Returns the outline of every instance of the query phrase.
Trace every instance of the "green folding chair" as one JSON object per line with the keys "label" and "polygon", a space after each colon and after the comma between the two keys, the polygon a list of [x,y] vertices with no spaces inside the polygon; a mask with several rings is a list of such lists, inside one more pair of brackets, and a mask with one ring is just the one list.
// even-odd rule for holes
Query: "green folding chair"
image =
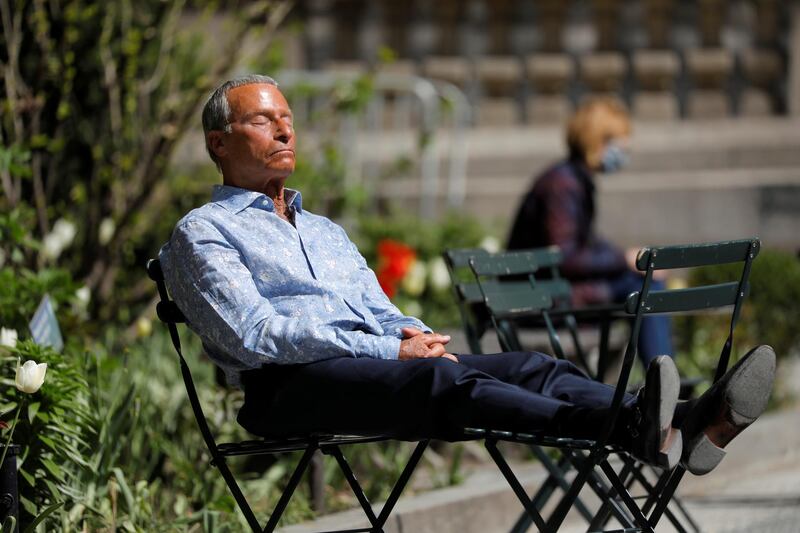
{"label": "green folding chair", "polygon": [[[484,287],[496,282],[512,292],[518,289],[525,291],[530,284],[529,275],[541,276],[544,271],[548,277],[537,282],[538,289],[550,296],[553,305],[549,314],[528,317],[525,327],[545,329],[554,352],[560,357],[565,356],[560,338],[554,324],[565,326],[570,336],[577,361],[588,372],[594,375],[588,364],[585,350],[579,340],[578,323],[570,307],[571,291],[570,283],[560,277],[558,268],[564,258],[558,246],[518,251],[530,254],[537,268],[537,272],[526,272],[511,279],[502,279],[507,276],[494,276],[483,280]],[[492,254],[483,249],[448,249],[443,255],[450,274],[455,298],[468,344],[473,353],[484,353],[481,342],[483,335],[490,329],[495,328],[502,337],[507,349],[515,351],[524,349],[519,338],[518,326],[515,321],[492,319],[488,314],[480,288],[469,268],[469,260],[474,257],[505,257],[505,252]],[[463,274],[468,270],[468,276]]]}
{"label": "green folding chair", "polygon": [[[157,316],[168,328],[172,342],[179,358],[182,375],[189,399],[197,424],[211,457],[211,464],[219,470],[244,516],[253,532],[270,532],[274,531],[315,452],[319,450],[324,454],[333,456],[358,501],[370,524],[368,528],[343,530],[350,532],[381,532],[402,492],[423,455],[429,441],[423,440],[418,443],[379,513],[375,512],[354,474],[341,449],[345,445],[384,441],[391,439],[380,435],[337,435],[318,433],[286,439],[262,439],[225,443],[217,443],[207,422],[195,387],[190,369],[182,353],[177,324],[186,322],[186,318],[175,302],[170,299],[159,260],[151,259],[147,264],[148,275],[156,283],[160,299],[157,305]],[[294,451],[303,452],[284,490],[266,524],[262,527],[245,497],[227,463],[228,457],[256,455],[274,455]]]}
{"label": "green folding chair", "polygon": [[[608,418],[604,428],[595,439],[574,439],[542,434],[518,434],[481,429],[468,429],[467,434],[484,437],[487,449],[522,504],[530,518],[540,531],[557,531],[587,483],[620,523],[623,531],[653,531],[671,500],[685,471],[681,466],[661,476],[655,485],[640,477],[634,461],[621,450],[609,445],[609,439],[620,410],[636,354],[642,317],[648,314],[689,312],[732,305],[729,336],[722,349],[714,380],[720,378],[727,369],[730,357],[734,330],[746,291],[751,265],[760,248],[758,238],[694,245],[661,247],[643,249],[637,260],[637,268],[644,273],[642,289],[628,296],[625,307],[633,318],[631,333],[623,360]],[[497,448],[499,439],[559,448],[572,460],[577,472],[568,490],[546,521],[525,491]],[[654,270],[685,268],[739,262],[744,265],[739,279],[728,283],[673,290],[650,291]],[[505,291],[490,285],[483,292],[486,306],[498,320],[531,313],[537,313],[550,305],[550,298],[543,290],[537,290],[534,279],[528,293]],[[474,257],[469,262],[477,277],[520,274],[536,265],[531,257],[522,256],[499,263],[488,258]],[[631,475],[649,490],[640,507],[628,490]],[[613,454],[623,458],[623,468],[617,473],[607,460]],[[608,489],[596,484],[600,471],[612,488]]]}
{"label": "green folding chair", "polygon": [[483,304],[481,293],[469,268],[469,260],[475,256],[489,255],[489,252],[482,248],[470,248],[466,249],[448,249],[442,254],[449,273],[455,301],[458,309],[466,339],[471,352],[476,354],[484,353],[481,340],[488,329],[492,327],[491,322]]}
{"label": "green folding chair", "polygon": [[[569,301],[569,284],[558,277],[557,272],[549,272],[552,278],[538,283],[533,275],[542,268],[555,268],[560,261],[560,252],[553,248],[545,248],[475,256],[469,259],[481,297],[496,331],[501,348],[507,351],[517,351],[521,349],[514,323],[521,319],[539,319],[538,324],[545,326],[555,356],[565,360],[564,351],[549,312],[557,298]],[[487,448],[518,496],[539,512],[559,487],[566,493],[571,485],[566,477],[573,466],[580,464],[583,460],[579,450],[562,449],[558,462],[554,462],[539,444],[530,440],[531,436],[521,437],[517,434],[489,431],[486,435],[494,435],[499,440],[510,440],[516,442],[526,442],[548,472],[548,477],[536,493],[529,498],[519,484],[514,481],[513,475],[491,439],[487,439]],[[512,531],[526,531],[533,521],[542,530],[544,524],[537,521],[534,514],[526,512],[519,518]],[[612,489],[599,476],[591,475],[588,481],[590,487],[600,495],[608,494]],[[595,515],[580,499],[576,497],[573,505],[589,524]],[[622,506],[614,502],[607,509],[621,520],[628,519]],[[509,282],[499,281],[506,276],[519,281]],[[573,331],[576,347],[580,345],[577,335],[577,331]]]}
{"label": "green folding chair", "polygon": [[[553,352],[558,358],[566,359],[557,330],[554,326],[554,319],[559,321],[567,328],[575,348],[575,356],[579,365],[592,377],[593,373],[589,366],[579,338],[576,313],[596,319],[618,318],[617,306],[597,307],[587,309],[571,309],[571,285],[559,276],[558,268],[564,257],[557,246],[526,251],[532,254],[531,271],[526,272],[523,264],[517,273],[528,276],[529,285],[527,289],[532,300],[538,300],[536,294],[548,295],[553,306],[541,309],[537,315],[533,309],[524,309],[516,319],[528,318],[528,325],[545,326]],[[673,502],[682,518],[667,507],[665,514],[678,532],[699,531],[697,524],[680,499],[675,495]],[[630,460],[626,468],[628,490],[637,481],[649,493],[654,490],[654,483],[649,482],[643,472],[645,465]],[[603,504],[590,522],[589,531],[599,530],[610,519],[612,511],[608,504]],[[495,268],[484,268],[483,273],[493,274],[506,268],[509,259],[513,262],[516,252],[493,254],[490,261],[500,266]],[[516,533],[526,531],[530,527],[531,521],[527,513],[523,513],[511,530]],[[552,487],[546,483],[532,499],[536,504]],[[602,368],[608,346],[601,346],[601,353],[598,359],[598,369]],[[519,341],[501,339],[501,344],[508,346],[519,346]],[[514,328],[504,327],[501,333],[507,336],[515,334]],[[521,294],[525,292],[526,287],[515,287],[514,292]],[[649,468],[657,478],[661,475],[655,468]],[[698,380],[685,380],[690,385],[696,385]],[[548,276],[544,279],[539,279],[543,271]],[[490,292],[498,289],[489,287]]]}

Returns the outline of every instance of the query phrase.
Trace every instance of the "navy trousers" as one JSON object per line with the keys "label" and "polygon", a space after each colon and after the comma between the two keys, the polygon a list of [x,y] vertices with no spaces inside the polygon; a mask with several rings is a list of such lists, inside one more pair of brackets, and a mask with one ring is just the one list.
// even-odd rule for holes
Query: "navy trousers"
{"label": "navy trousers", "polygon": [[[571,363],[536,352],[512,352],[486,355],[458,355],[459,363],[440,358],[419,359],[404,361],[363,358],[338,358],[297,365],[267,365],[241,374],[246,400],[238,416],[239,423],[255,435],[280,438],[306,435],[312,432],[343,434],[381,434],[400,439],[415,440],[423,438],[458,440],[464,427],[479,427],[524,432],[545,431],[567,433],[574,437],[591,436],[592,425],[610,404],[614,391],[613,387],[593,381]],[[629,394],[625,400],[626,406],[634,400]]]}

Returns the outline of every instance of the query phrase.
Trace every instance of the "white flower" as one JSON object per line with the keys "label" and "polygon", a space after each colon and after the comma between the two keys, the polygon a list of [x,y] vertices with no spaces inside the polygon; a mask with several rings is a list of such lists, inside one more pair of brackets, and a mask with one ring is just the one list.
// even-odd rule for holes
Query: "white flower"
{"label": "white flower", "polygon": [[21,367],[18,359],[15,382],[18,390],[30,394],[37,392],[43,384],[47,367],[46,363],[37,364],[36,361],[28,360]]}
{"label": "white flower", "polygon": [[54,225],[52,231],[44,237],[43,242],[44,255],[51,259],[57,259],[65,248],[67,248],[73,241],[77,231],[75,224],[64,219],[59,219]]}
{"label": "white flower", "polygon": [[136,332],[138,336],[142,338],[150,336],[152,332],[152,322],[149,318],[143,317],[139,317],[135,323]]}
{"label": "white flower", "polygon": [[16,346],[18,338],[18,334],[16,330],[12,329],[0,328],[0,346],[10,347],[13,348]]}
{"label": "white flower", "polygon": [[88,286],[83,286],[75,291],[75,297],[77,305],[80,309],[85,310],[89,303],[91,299],[91,291]]}
{"label": "white flower", "polygon": [[101,222],[99,226],[98,235],[98,240],[101,245],[105,245],[109,243],[114,235],[116,228],[114,220],[110,218],[104,218]]}
{"label": "white flower", "polygon": [[486,236],[481,242],[479,246],[487,251],[491,253],[496,253],[500,251],[500,243],[496,237],[490,236]]}
{"label": "white flower", "polygon": [[402,281],[402,288],[408,295],[413,297],[418,296],[425,290],[426,272],[425,265],[420,261],[415,261],[409,269]]}
{"label": "white flower", "polygon": [[443,290],[449,288],[451,283],[450,276],[446,265],[444,261],[441,257],[436,257],[429,262],[428,267],[428,274],[430,282],[433,288],[437,290]]}

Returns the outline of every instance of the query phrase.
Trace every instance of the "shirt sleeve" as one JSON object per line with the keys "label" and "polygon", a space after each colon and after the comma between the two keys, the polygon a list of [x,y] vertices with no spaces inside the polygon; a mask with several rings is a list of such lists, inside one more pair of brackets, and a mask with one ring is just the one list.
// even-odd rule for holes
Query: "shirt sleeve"
{"label": "shirt sleeve", "polygon": [[394,337],[373,335],[362,331],[349,331],[305,320],[301,313],[296,316],[285,316],[278,314],[268,300],[259,292],[250,272],[237,249],[227,240],[221,231],[206,221],[193,219],[182,222],[175,230],[171,239],[165,267],[166,280],[172,296],[187,318],[193,330],[248,368],[254,368],[263,363],[293,364],[340,357],[369,357],[383,359],[396,359],[399,352],[400,339]]}
{"label": "shirt sleeve", "polygon": [[355,245],[350,240],[350,251],[359,266],[360,277],[364,288],[363,295],[363,301],[365,305],[373,314],[386,334],[402,340],[401,328],[412,327],[430,334],[432,330],[420,320],[414,317],[404,315],[390,300],[379,285],[375,274],[369,267],[365,259],[360,253]]}

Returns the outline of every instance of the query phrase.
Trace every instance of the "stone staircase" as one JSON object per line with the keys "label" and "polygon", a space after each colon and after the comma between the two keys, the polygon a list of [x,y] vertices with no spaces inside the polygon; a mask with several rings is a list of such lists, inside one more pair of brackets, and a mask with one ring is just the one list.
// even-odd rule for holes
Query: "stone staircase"
{"label": "stone staircase", "polygon": [[[660,244],[734,238],[757,235],[769,246],[792,249],[800,247],[800,119],[765,118],[761,119],[728,119],[709,121],[672,121],[635,123],[632,144],[631,162],[622,173],[598,176],[598,229],[621,245]],[[467,152],[465,194],[463,209],[485,220],[497,236],[503,239],[522,195],[529,188],[534,174],[560,158],[564,152],[561,127],[475,128],[466,132]],[[378,154],[385,161],[399,156],[412,144],[404,132],[386,132],[359,139],[361,154]],[[421,189],[412,172],[410,176],[385,180],[376,187],[378,195],[414,206]],[[437,137],[439,147],[446,148],[451,140],[446,132]],[[443,177],[439,183],[440,199],[444,203],[447,184]],[[448,163],[446,151],[442,148],[440,164],[445,175]]]}

